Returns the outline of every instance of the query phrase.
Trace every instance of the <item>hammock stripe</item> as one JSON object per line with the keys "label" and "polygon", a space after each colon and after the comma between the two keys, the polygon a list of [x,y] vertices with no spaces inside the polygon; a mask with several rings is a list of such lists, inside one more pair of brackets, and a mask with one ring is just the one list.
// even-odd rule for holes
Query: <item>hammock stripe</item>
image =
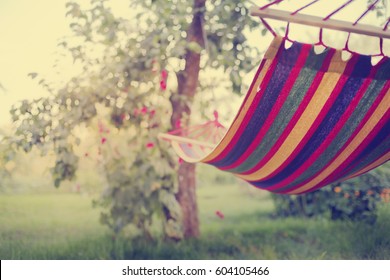
{"label": "hammock stripe", "polygon": [[261,63],[248,92],[232,124],[220,142],[211,151],[189,143],[172,143],[177,153],[187,160],[193,162],[204,162],[225,171],[231,172],[255,186],[275,193],[296,194],[312,191],[326,185],[360,175],[390,160],[390,58],[384,57],[377,65],[371,66],[371,56],[353,54],[347,62],[341,59],[341,51],[330,48],[319,54],[315,53],[313,45],[296,43],[286,50],[283,38],[275,37]]}
{"label": "hammock stripe", "polygon": [[[332,131],[316,150],[312,155],[304,164],[295,166],[297,169],[293,176],[294,177],[286,177],[283,181],[278,184],[274,184],[273,189],[280,187],[281,183],[285,185],[285,190],[292,186],[292,184],[299,184],[310,177],[310,174],[316,173],[324,167],[325,163],[329,162],[332,158],[336,156],[336,152],[343,148],[341,147],[345,145],[348,138],[344,137],[355,130],[356,126],[361,120],[358,115],[351,115],[347,121],[344,126],[343,121],[339,121],[336,126]],[[361,115],[365,114],[365,111],[355,109],[354,114],[360,113]],[[360,104],[370,104],[367,102],[360,102]],[[264,184],[270,185],[269,182],[264,182]],[[291,184],[287,182],[293,180]],[[295,179],[300,175],[299,179]],[[352,103],[350,107],[354,106]],[[356,116],[356,119],[352,118]],[[270,182],[274,182],[272,179]],[[294,168],[294,165],[291,167]],[[357,120],[357,122],[353,122]],[[304,173],[301,175],[299,174]]]}
{"label": "hammock stripe", "polygon": [[[308,148],[303,152],[302,152],[281,172],[276,176],[270,180],[263,181],[263,186],[268,186],[273,185],[277,187],[276,183],[278,183],[282,178],[292,179],[288,177],[293,172],[297,171],[294,180],[302,171],[306,171],[303,177],[305,178],[305,174],[310,174],[314,172],[313,168],[322,163],[327,162],[334,156],[334,152],[339,150],[341,144],[344,144],[343,137],[346,141],[348,136],[354,129],[354,122],[357,123],[356,120],[360,121],[359,114],[354,117],[356,118],[351,118],[351,113],[360,113],[362,116],[365,112],[359,109],[367,109],[362,106],[359,108],[355,105],[360,101],[367,83],[364,84],[359,90],[358,94],[349,102],[344,102],[344,104],[349,104],[348,108],[344,112],[344,113],[339,120],[335,119],[333,130],[328,133],[326,138],[318,137],[310,139],[307,145]],[[324,123],[331,124],[331,120],[325,119],[317,129],[317,135],[323,135],[321,129],[324,128]],[[366,102],[360,102],[359,105],[368,104],[366,99]],[[304,158],[309,154],[311,158]],[[319,161],[318,156],[323,156]],[[339,132],[343,127],[344,131]],[[301,165],[299,165],[300,162],[305,162]],[[327,146],[331,143],[334,145]],[[335,111],[339,111],[335,107]],[[295,181],[292,183],[299,183]]]}

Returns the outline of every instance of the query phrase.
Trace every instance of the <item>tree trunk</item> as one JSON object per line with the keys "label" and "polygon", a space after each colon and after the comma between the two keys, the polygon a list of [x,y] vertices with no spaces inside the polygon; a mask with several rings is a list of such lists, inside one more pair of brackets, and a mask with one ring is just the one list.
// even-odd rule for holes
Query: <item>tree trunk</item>
{"label": "tree trunk", "polygon": [[[191,113],[190,106],[195,95],[198,84],[200,65],[200,60],[201,54],[197,52],[187,49],[185,57],[185,69],[177,74],[178,86],[178,90],[176,95],[172,95],[170,99],[173,111],[171,119],[171,123],[174,128],[179,120],[183,126],[188,126]],[[182,163],[179,168],[178,173],[178,180],[179,188],[176,197],[182,209],[183,217],[184,238],[199,237],[199,224],[196,192],[195,165],[186,163]],[[202,23],[204,18],[205,0],[194,0],[194,12],[192,22],[187,33],[187,42],[195,42],[204,48],[203,32]]]}

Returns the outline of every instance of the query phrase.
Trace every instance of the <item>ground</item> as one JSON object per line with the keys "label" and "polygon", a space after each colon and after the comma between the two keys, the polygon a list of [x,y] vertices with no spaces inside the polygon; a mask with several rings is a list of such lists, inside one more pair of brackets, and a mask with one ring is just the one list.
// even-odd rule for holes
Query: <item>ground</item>
{"label": "ground", "polygon": [[99,224],[99,209],[92,207],[92,196],[76,189],[72,192],[53,192],[46,194],[14,194],[0,195],[0,259],[390,259],[390,203],[380,205],[379,219],[375,226],[346,222],[332,222],[325,218],[308,220],[299,218],[279,219],[273,218],[273,202],[268,194],[235,181],[225,181],[207,184],[207,177],[198,188],[198,193],[202,235],[200,239],[177,243],[139,240],[132,243],[127,240],[115,238],[106,228]]}

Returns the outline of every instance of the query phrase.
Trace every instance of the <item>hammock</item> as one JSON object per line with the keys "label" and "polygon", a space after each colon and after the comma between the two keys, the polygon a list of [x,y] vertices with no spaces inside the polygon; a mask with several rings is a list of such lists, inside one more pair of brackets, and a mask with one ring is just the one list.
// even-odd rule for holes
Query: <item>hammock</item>
{"label": "hammock", "polygon": [[[163,139],[170,141],[177,154],[184,160],[193,163],[200,162],[212,165],[223,171],[230,172],[258,188],[281,194],[299,194],[312,191],[335,182],[339,182],[363,174],[390,160],[390,59],[384,55],[377,65],[371,65],[371,57],[354,53],[348,61],[343,61],[340,50],[329,48],[317,55],[313,45],[294,42],[287,50],[285,46],[286,38],[275,36],[258,68],[249,90],[233,122],[222,138],[223,128],[216,119],[194,129],[188,128],[161,135]],[[219,127],[216,133],[211,127]]]}

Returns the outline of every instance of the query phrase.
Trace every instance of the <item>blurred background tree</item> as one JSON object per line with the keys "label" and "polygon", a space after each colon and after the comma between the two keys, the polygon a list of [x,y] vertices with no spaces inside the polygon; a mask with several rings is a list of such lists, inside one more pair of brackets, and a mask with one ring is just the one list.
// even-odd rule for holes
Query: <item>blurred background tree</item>
{"label": "blurred background tree", "polygon": [[[88,8],[83,8],[76,2],[67,3],[68,15],[71,20],[70,26],[75,37],[65,39],[58,45],[71,54],[74,61],[83,70],[58,90],[53,88],[50,83],[36,73],[30,73],[31,78],[38,79],[40,84],[52,93],[50,97],[31,101],[25,100],[14,106],[11,112],[17,129],[12,143],[27,152],[38,146],[43,155],[54,152],[55,162],[51,171],[55,186],[59,186],[63,180],[72,180],[76,176],[80,157],[95,158],[99,167],[98,172],[105,176],[106,188],[99,203],[108,210],[102,214],[102,221],[118,233],[129,226],[146,236],[151,236],[151,224],[155,213],[161,213],[166,236],[175,239],[199,236],[199,226],[195,187],[195,166],[185,163],[178,163],[178,159],[171,155],[165,143],[157,142],[157,134],[175,127],[189,125],[193,100],[196,93],[203,92],[208,85],[200,82],[199,75],[211,68],[226,74],[223,79],[231,81],[231,87],[235,93],[241,93],[242,75],[253,68],[253,58],[259,58],[259,53],[247,43],[246,33],[255,27],[259,28],[258,22],[248,15],[248,4],[237,0],[223,1],[194,0],[189,2],[181,0],[161,1],[129,1],[136,17],[123,18],[115,16],[106,0],[93,0]],[[89,150],[81,154],[75,151],[83,139],[83,132],[89,127],[96,127],[98,137]]]}

